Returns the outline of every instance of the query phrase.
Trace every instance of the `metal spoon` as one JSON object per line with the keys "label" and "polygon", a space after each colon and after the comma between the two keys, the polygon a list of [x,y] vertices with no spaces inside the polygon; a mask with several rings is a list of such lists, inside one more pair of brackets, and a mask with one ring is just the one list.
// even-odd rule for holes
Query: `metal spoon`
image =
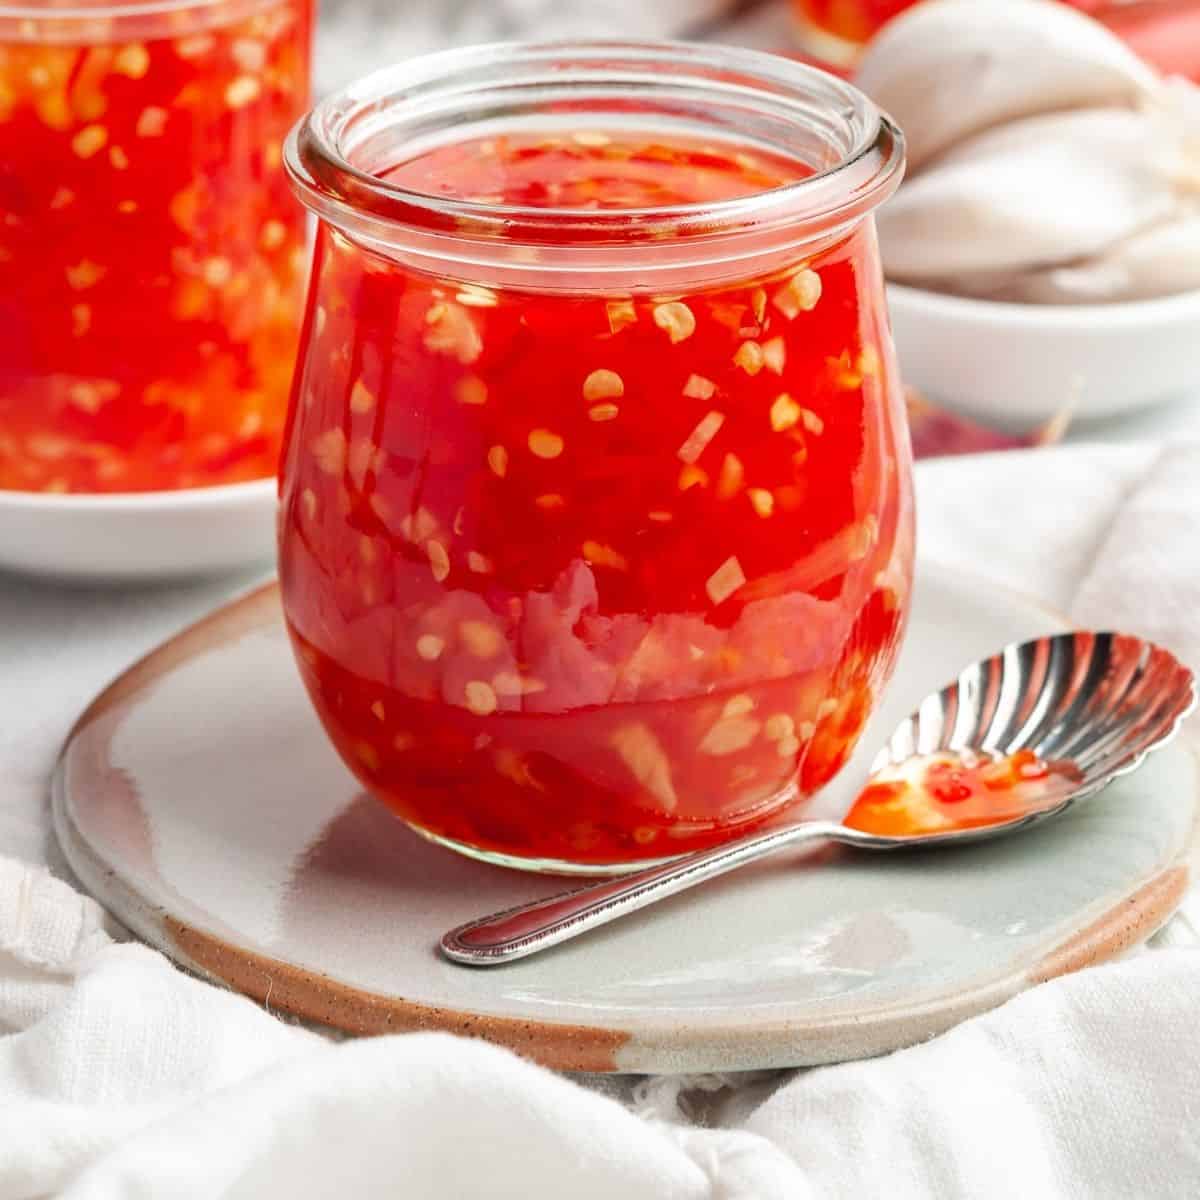
{"label": "metal spoon", "polygon": [[784,849],[821,841],[836,841],[867,850],[959,845],[1025,829],[1102,790],[1115,778],[1135,770],[1148,754],[1169,742],[1197,702],[1194,674],[1164,648],[1131,636],[1113,633],[1073,632],[1012,644],[995,656],[966,668],[955,682],[930,696],[898,727],[872,764],[871,775],[917,756],[942,751],[1005,755],[1027,748],[1044,760],[1071,763],[1079,772],[1078,786],[1054,807],[981,827],[904,837],[875,835],[832,821],[811,821],[777,828],[642,870],[463,924],[441,938],[442,953],[456,963],[477,966],[497,965],[534,954],[697,884]]}

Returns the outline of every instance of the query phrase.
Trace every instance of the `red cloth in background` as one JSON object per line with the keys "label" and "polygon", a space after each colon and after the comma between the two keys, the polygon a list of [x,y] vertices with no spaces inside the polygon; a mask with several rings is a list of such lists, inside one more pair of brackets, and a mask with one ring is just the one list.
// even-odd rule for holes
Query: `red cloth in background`
{"label": "red cloth in background", "polygon": [[1095,13],[1096,18],[1116,33],[1144,59],[1161,72],[1168,75],[1181,75],[1200,83],[1200,0],[1140,0],[1140,2],[1107,4]]}

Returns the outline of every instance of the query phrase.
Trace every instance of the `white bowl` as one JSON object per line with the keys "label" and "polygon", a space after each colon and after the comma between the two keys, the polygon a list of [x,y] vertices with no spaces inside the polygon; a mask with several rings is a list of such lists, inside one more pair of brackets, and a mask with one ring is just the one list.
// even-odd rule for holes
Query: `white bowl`
{"label": "white bowl", "polygon": [[113,494],[51,494],[0,490],[0,568],[80,580],[120,582],[177,578],[217,573],[262,563],[273,557],[275,536],[276,482],[273,478],[229,485],[164,492]]}
{"label": "white bowl", "polygon": [[887,288],[892,324],[904,381],[932,400],[1001,427],[1028,428],[1068,408],[1080,420],[1104,418],[1200,392],[1200,291],[1155,299],[1105,304],[1068,306],[1019,304],[956,297],[893,284]]}

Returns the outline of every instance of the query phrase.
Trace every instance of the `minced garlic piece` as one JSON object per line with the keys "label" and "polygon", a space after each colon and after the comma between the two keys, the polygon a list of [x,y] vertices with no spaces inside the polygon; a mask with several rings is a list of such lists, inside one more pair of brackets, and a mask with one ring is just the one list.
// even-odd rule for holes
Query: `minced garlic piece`
{"label": "minced garlic piece", "polygon": [[239,109],[255,101],[261,93],[261,84],[257,78],[249,75],[240,75],[232,81],[225,89],[225,102],[231,109]]}
{"label": "minced garlic piece", "polygon": [[312,443],[312,451],[318,467],[322,472],[332,475],[340,475],[345,471],[347,448],[347,443],[344,432],[339,428],[333,428],[317,436]]}
{"label": "minced garlic piece", "polygon": [[496,307],[500,301],[497,294],[489,288],[475,284],[464,284],[454,297],[459,303],[469,307],[477,307],[481,308]]}
{"label": "minced garlic piece", "polygon": [[707,732],[699,745],[700,752],[713,756],[724,756],[744,749],[754,740],[762,726],[758,720],[745,716],[735,716],[719,719]]}
{"label": "minced garlic piece", "polygon": [[443,652],[445,644],[442,638],[432,634],[427,634],[417,638],[416,649],[419,656],[426,661],[436,661]]}
{"label": "minced garlic piece", "polygon": [[615,334],[625,327],[637,322],[637,313],[632,301],[611,301],[606,303],[606,313],[610,331]]}
{"label": "minced garlic piece", "polygon": [[280,220],[270,219],[264,223],[260,232],[260,244],[262,248],[269,251],[279,248],[286,241],[287,231],[286,226]]}
{"label": "minced garlic piece", "polygon": [[626,558],[610,546],[589,540],[584,542],[582,548],[583,558],[592,565],[604,566],[619,570],[628,570],[628,562]]}
{"label": "minced garlic piece", "polygon": [[775,713],[766,719],[764,727],[764,736],[771,741],[776,741],[794,736],[794,719],[788,713]]}
{"label": "minced garlic piece", "polygon": [[623,396],[625,390],[623,380],[619,374],[609,369],[599,368],[591,372],[584,381],[582,388],[584,400],[593,401]]}
{"label": "minced garlic piece", "polygon": [[800,417],[805,429],[810,433],[814,435],[820,435],[824,430],[824,422],[818,415],[811,410],[805,408],[801,410]]}
{"label": "minced garlic piece", "polygon": [[762,345],[752,340],[747,340],[739,346],[733,357],[734,363],[748,374],[755,377],[762,369],[765,362],[765,357]]}
{"label": "minced garlic piece", "polygon": [[772,297],[772,303],[788,320],[792,320],[801,312],[811,311],[819,302],[822,292],[821,277],[814,271],[808,268],[803,268],[791,277]]}
{"label": "minced garlic piece", "polygon": [[162,135],[165,129],[169,115],[167,109],[156,106],[147,106],[139,115],[135,129],[137,136],[142,137],[157,137]]}
{"label": "minced garlic piece", "polygon": [[431,352],[444,354],[455,358],[464,365],[472,364],[480,357],[483,347],[482,338],[466,309],[460,306],[439,302],[430,307],[425,318],[427,327],[424,337],[424,344]]}
{"label": "minced garlic piece", "polygon": [[136,80],[144,77],[149,69],[150,57],[146,47],[140,43],[131,43],[120,48],[115,55],[113,62],[113,70],[117,73]]}
{"label": "minced garlic piece", "polygon": [[108,130],[102,125],[93,124],[85,126],[76,133],[72,140],[72,147],[76,155],[85,159],[91,158],[101,150],[108,142]]}
{"label": "minced garlic piece", "polygon": [[504,638],[495,627],[481,620],[463,620],[459,626],[459,635],[463,644],[472,655],[481,658],[490,658],[499,653],[504,644]]}
{"label": "minced garlic piece", "polygon": [[419,506],[416,510],[402,518],[399,524],[399,529],[403,537],[414,543],[420,543],[432,536],[437,531],[438,523],[437,519],[425,506]]}
{"label": "minced garlic piece", "polygon": [[784,368],[786,355],[783,337],[775,337],[762,344],[763,362],[767,369],[777,375],[781,374]]}
{"label": "minced garlic piece", "polygon": [[697,399],[705,400],[710,399],[717,389],[713,381],[705,377],[692,373],[688,378],[683,388],[683,395]]}
{"label": "minced garlic piece", "polygon": [[506,474],[508,463],[508,453],[505,447],[501,445],[495,445],[490,448],[487,455],[487,460],[490,468],[496,476],[503,478]]}
{"label": "minced garlic piece", "polygon": [[438,582],[443,582],[448,576],[450,572],[450,563],[448,553],[444,545],[436,539],[429,539],[425,547],[433,578]]}
{"label": "minced garlic piece", "polygon": [[710,599],[715,605],[719,605],[731,596],[747,582],[737,556],[729,556],[706,581],[706,591]]}
{"label": "minced garlic piece", "polygon": [[687,305],[679,301],[673,301],[656,305],[653,311],[653,318],[656,325],[667,333],[672,343],[677,343],[688,338],[694,333],[696,326],[695,316]]}
{"label": "minced garlic piece", "polygon": [[624,724],[613,731],[610,742],[636,780],[669,811],[676,809],[678,800],[671,778],[670,762],[655,734],[644,722]]}
{"label": "minced garlic piece", "polygon": [[478,716],[487,716],[494,712],[498,706],[498,700],[495,692],[489,683],[478,680],[472,680],[466,684],[464,691],[465,695],[465,704],[469,711]]}
{"label": "minced garlic piece", "polygon": [[242,71],[253,72],[262,70],[266,63],[267,52],[266,47],[262,42],[251,38],[240,37],[233,40],[231,47],[231,56]]}
{"label": "minced garlic piece", "polygon": [[769,490],[760,488],[748,488],[747,496],[756,512],[760,517],[766,518],[772,515],[775,503],[774,497]]}
{"label": "minced garlic piece", "polygon": [[677,456],[685,463],[695,463],[719,431],[725,420],[724,414],[717,411],[710,411],[696,426],[677,452]]}
{"label": "minced garlic piece", "polygon": [[777,432],[781,432],[793,427],[801,418],[802,408],[786,393],[782,393],[774,401],[770,410],[770,420],[772,429]]}
{"label": "minced garlic piece", "polygon": [[742,486],[744,475],[744,467],[739,457],[731,453],[727,453],[724,458],[718,479],[717,490],[718,499],[728,499],[737,494]]}
{"label": "minced garlic piece", "polygon": [[361,378],[355,380],[350,393],[349,406],[352,411],[359,414],[367,414],[375,407],[376,399],[374,395]]}
{"label": "minced garlic piece", "polygon": [[542,429],[534,429],[528,436],[528,445],[531,452],[536,456],[543,459],[553,459],[562,454],[564,447],[564,442],[561,436],[548,430]]}

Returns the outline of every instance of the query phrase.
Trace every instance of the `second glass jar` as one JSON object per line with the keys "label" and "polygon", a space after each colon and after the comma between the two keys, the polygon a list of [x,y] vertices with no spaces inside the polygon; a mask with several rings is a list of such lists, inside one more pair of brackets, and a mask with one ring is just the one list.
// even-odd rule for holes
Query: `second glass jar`
{"label": "second glass jar", "polygon": [[382,73],[325,102],[296,132],[285,157],[301,197],[322,218],[283,465],[280,555],[285,610],[305,682],[334,744],[370,790],[426,836],[494,861],[546,870],[615,870],[714,844],[758,825],[818,789],[842,767],[892,670],[907,614],[912,555],[911,473],[901,395],[889,336],[871,210],[897,184],[903,155],[896,131],[850,86],[770,55],[683,46],[582,45],[451,52]]}
{"label": "second glass jar", "polygon": [[45,493],[142,492],[245,481],[275,474],[296,346],[306,254],[304,213],[289,192],[282,165],[282,140],[307,107],[312,0],[79,0],[67,7],[48,0],[0,1],[0,489]]}

